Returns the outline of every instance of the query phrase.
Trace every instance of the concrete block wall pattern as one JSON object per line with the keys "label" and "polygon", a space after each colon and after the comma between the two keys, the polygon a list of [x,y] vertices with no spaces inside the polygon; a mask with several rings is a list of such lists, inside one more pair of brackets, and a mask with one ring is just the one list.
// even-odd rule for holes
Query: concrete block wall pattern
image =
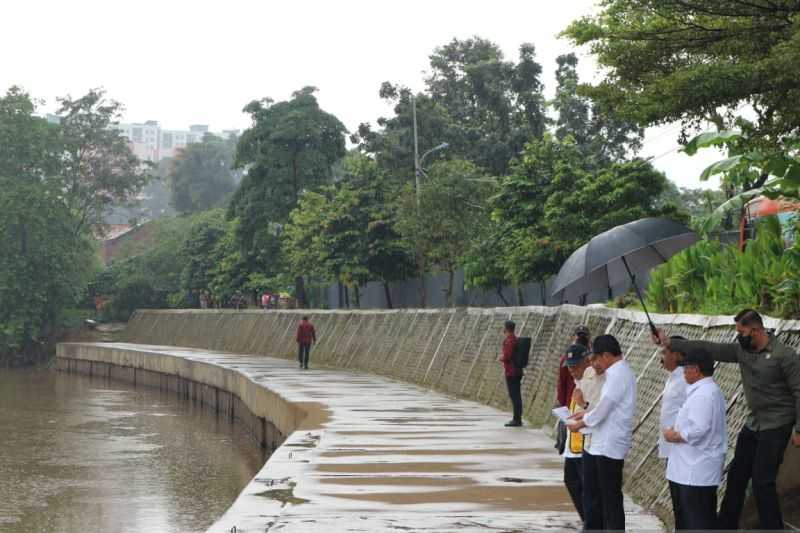
{"label": "concrete block wall pattern", "polygon": [[[131,320],[121,340],[134,343],[178,346],[289,358],[298,357],[294,334],[301,315],[308,315],[316,328],[319,341],[311,351],[311,365],[367,372],[405,381],[510,411],[502,369],[496,360],[503,340],[503,323],[510,318],[516,322],[518,335],[532,337],[532,353],[522,386],[525,422],[537,426],[553,426],[550,410],[554,404],[558,359],[571,340],[576,325],[587,324],[593,336],[608,332],[616,336],[638,378],[638,404],[632,450],[625,463],[625,492],[669,521],[671,512],[663,461],[656,456],[660,398],[667,374],[660,368],[659,350],[652,344],[644,313],[596,306],[583,307],[567,305],[556,307],[538,307],[376,310],[365,311],[289,310],[264,311],[256,310],[140,310]],[[669,334],[722,342],[734,341],[735,333],[731,316],[653,315],[654,322]],[[738,365],[720,364],[715,375],[728,403],[729,461],[732,457],[735,441],[747,414]],[[778,484],[782,494],[800,494],[800,450],[789,449]],[[800,321],[784,321],[767,318],[767,327],[774,328],[778,336],[796,349],[800,348]]]}

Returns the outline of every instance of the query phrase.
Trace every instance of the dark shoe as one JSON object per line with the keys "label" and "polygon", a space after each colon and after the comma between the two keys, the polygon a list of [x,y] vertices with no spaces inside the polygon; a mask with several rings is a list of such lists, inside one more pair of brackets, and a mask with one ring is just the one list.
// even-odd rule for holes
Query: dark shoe
{"label": "dark shoe", "polygon": [[514,420],[507,422],[505,425],[505,427],[518,427],[522,426],[522,423],[519,421]]}
{"label": "dark shoe", "polygon": [[302,367],[307,370],[310,368],[307,366]]}

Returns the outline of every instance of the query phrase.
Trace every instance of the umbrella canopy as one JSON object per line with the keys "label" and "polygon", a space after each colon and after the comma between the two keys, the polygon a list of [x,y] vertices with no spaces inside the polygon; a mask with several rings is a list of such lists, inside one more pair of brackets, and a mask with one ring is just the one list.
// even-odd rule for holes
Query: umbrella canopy
{"label": "umbrella canopy", "polygon": [[571,299],[584,295],[595,289],[605,289],[617,286],[629,279],[633,282],[635,274],[645,272],[666,261],[672,256],[698,241],[698,236],[683,224],[665,218],[644,218],[611,229],[596,236],[577,250],[565,261],[553,285],[552,294],[554,298]]}

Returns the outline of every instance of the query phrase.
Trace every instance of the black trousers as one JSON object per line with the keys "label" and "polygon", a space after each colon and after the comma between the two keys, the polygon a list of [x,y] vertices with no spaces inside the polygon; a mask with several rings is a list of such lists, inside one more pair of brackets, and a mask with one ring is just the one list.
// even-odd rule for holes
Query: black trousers
{"label": "black trousers", "polygon": [[522,375],[517,375],[519,376],[506,377],[506,381],[509,395],[512,404],[513,412],[513,420],[521,423],[522,419],[522,408],[521,385]]}
{"label": "black trousers", "polygon": [[298,356],[299,362],[301,367],[307,368],[308,366],[310,351],[310,343],[298,343]]}
{"label": "black trousers", "polygon": [[602,530],[625,531],[625,517],[623,504],[622,481],[622,473],[624,465],[624,460],[619,460],[584,452],[582,460],[583,468],[583,484],[584,530]]}
{"label": "black trousers", "polygon": [[583,503],[583,483],[582,458],[571,458],[567,457],[564,461],[564,483],[567,489],[575,507],[582,521],[584,520]]}
{"label": "black trousers", "polygon": [[725,494],[718,517],[718,525],[720,529],[734,530],[738,529],[748,483],[752,480],[752,489],[760,519],[760,529],[769,530],[785,529],[776,488],[776,479],[793,428],[792,424],[780,428],[761,431],[754,431],[744,427],[738,436],[734,456],[728,474]]}
{"label": "black trousers", "polygon": [[672,481],[668,481],[673,511],[674,525],[676,530],[683,530],[687,529],[685,524],[683,521],[683,511],[681,505],[680,493],[679,489],[680,485]]}
{"label": "black trousers", "polygon": [[[670,482],[670,490],[673,495],[673,505],[676,516],[676,530],[712,530],[717,529],[717,518],[716,514],[717,502],[717,486],[691,486]],[[678,515],[680,515],[680,527],[678,523]],[[677,508],[675,498],[677,496]]]}

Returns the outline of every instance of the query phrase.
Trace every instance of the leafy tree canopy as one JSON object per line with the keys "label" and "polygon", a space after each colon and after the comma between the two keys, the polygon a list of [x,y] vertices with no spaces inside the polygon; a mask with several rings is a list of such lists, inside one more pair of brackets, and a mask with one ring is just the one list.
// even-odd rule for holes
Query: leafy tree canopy
{"label": "leafy tree canopy", "polygon": [[235,188],[234,174],[232,168],[236,143],[236,139],[224,140],[208,133],[200,143],[191,144],[181,150],[171,162],[168,176],[171,193],[171,204],[178,212],[189,213],[206,210],[219,205]]}
{"label": "leafy tree canopy", "polygon": [[745,104],[752,106],[758,119],[751,126],[759,135],[778,143],[784,135],[796,134],[800,125],[800,111],[795,103],[800,95],[800,81],[795,73],[800,62],[800,27],[797,23],[800,5],[796,0],[602,0],[600,14],[583,18],[571,24],[564,33],[578,45],[588,45],[608,75],[599,85],[585,87],[585,93],[604,105],[646,125],[681,121],[686,131],[702,127],[709,120],[719,129],[732,126],[737,108]]}

